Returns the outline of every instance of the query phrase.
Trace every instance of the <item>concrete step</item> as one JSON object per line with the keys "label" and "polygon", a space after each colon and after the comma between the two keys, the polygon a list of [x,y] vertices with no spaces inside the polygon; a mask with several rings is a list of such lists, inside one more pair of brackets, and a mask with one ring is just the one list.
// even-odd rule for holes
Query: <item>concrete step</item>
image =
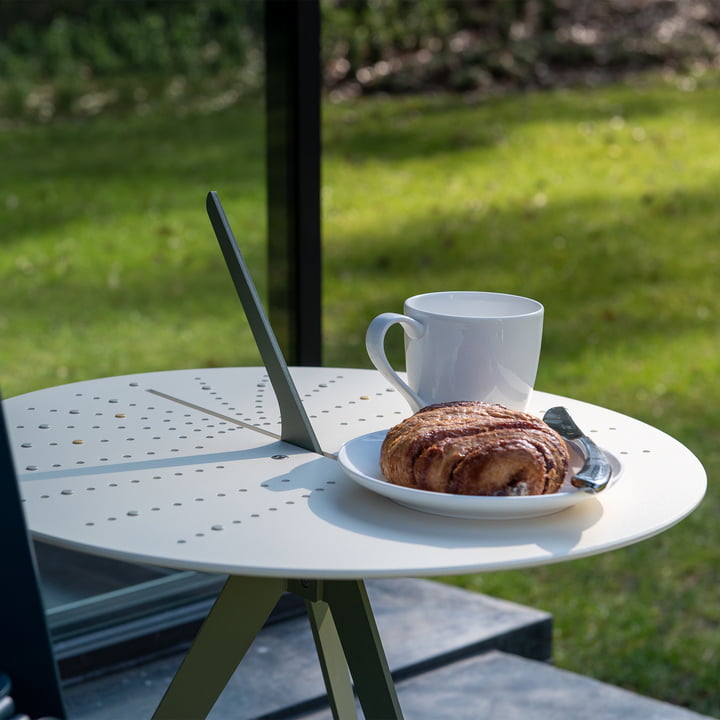
{"label": "concrete step", "polygon": [[[542,661],[551,657],[551,616],[544,612],[430,581],[406,579],[368,581],[367,589],[390,666],[396,679],[411,678],[494,649],[502,650]],[[323,707],[325,691],[308,620],[303,616],[270,625],[263,629],[209,716],[215,720],[289,716]],[[121,720],[149,718],[182,660],[182,652],[133,667],[65,687],[66,703],[71,720]]]}
{"label": "concrete step", "polygon": [[[368,582],[369,593],[406,720],[636,720],[698,720],[707,717],[560,669],[546,662],[550,656],[551,618],[546,613],[433,582],[401,579]],[[307,619],[294,617],[264,628],[212,711],[210,720],[332,720],[324,699],[324,688]],[[149,718],[181,661],[183,653],[176,654],[68,686],[65,691],[70,720],[124,720]]]}
{"label": "concrete step", "polygon": [[[693,720],[700,720],[708,717],[569,672],[558,669],[548,664],[492,650],[484,655],[459,661],[401,681],[396,685],[405,720],[529,720]],[[332,720],[329,710],[295,715],[293,720]],[[383,720],[377,717],[366,720]]]}

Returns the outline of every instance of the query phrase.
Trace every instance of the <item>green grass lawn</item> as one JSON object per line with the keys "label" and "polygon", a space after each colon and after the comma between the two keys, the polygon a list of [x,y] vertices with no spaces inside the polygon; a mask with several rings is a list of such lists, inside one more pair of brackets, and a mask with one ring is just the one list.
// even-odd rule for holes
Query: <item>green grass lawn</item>
{"label": "green grass lawn", "polygon": [[[720,660],[720,534],[716,521],[720,499],[714,480],[720,467],[720,368],[717,277],[720,261],[718,208],[720,79],[708,75],[690,87],[659,78],[599,88],[481,99],[453,96],[366,99],[325,107],[324,206],[324,364],[369,367],[363,341],[366,324],[379,311],[400,310],[407,295],[439,289],[490,290],[530,295],[546,306],[545,335],[537,388],[601,404],[650,422],[686,443],[704,462],[710,481],[706,500],[692,516],[668,532],[627,549],[563,565],[450,579],[461,585],[551,611],[555,619],[555,660],[558,665],[719,717],[716,668]],[[96,376],[168,368],[255,364],[259,360],[203,209],[206,191],[218,190],[261,292],[266,272],[262,105],[252,99],[217,112],[180,114],[160,109],[144,116],[111,116],[39,126],[4,125],[0,131],[0,334],[0,384],[7,395]],[[389,355],[401,364],[401,338],[394,334]]]}

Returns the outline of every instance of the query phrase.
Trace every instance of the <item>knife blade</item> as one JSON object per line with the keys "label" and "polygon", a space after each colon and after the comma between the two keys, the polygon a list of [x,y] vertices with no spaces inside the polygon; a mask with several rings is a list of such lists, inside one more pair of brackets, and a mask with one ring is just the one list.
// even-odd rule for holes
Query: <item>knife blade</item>
{"label": "knife blade", "polygon": [[597,493],[606,488],[612,477],[612,469],[604,453],[576,424],[565,407],[557,406],[547,410],[543,417],[543,421],[558,433],[563,438],[573,443],[581,452],[584,458],[584,463],[581,469],[573,475],[571,481],[574,486],[588,492]]}

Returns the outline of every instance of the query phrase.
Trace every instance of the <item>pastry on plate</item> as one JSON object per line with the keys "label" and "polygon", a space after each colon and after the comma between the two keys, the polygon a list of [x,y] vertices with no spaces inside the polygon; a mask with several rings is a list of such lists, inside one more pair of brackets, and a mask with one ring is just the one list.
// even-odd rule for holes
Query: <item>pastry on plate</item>
{"label": "pastry on plate", "polygon": [[381,446],[380,467],[386,479],[398,485],[430,491],[469,495],[498,496],[542,495],[557,492],[564,480],[569,466],[569,455],[564,440],[542,420],[528,413],[511,410],[500,405],[471,401],[463,401],[432,405],[422,409],[389,430]]}

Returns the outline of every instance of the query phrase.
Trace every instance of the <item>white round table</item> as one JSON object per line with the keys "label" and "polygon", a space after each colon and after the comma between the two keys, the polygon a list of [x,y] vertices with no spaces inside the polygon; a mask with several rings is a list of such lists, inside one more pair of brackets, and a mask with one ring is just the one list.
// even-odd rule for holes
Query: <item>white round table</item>
{"label": "white round table", "polygon": [[[223,368],[149,373],[87,381],[42,390],[8,399],[4,403],[29,526],[36,537],[68,547],[119,559],[183,569],[226,573],[244,584],[228,595],[227,607],[235,606],[250,592],[258,597],[269,591],[257,616],[286,588],[305,594],[314,609],[330,602],[334,613],[364,601],[362,578],[445,575],[541,565],[601,553],[648,538],[679,522],[699,504],[707,487],[704,468],[687,448],[661,431],[619,413],[571,399],[535,391],[530,410],[540,415],[551,405],[565,405],[582,428],[620,463],[622,473],[612,488],[569,509],[543,517],[495,520],[458,519],[411,510],[355,484],[333,458],[343,443],[359,435],[388,428],[411,413],[401,396],[374,370],[294,367],[292,374],[325,456],[280,441],[280,412],[264,368]],[[179,707],[194,717],[225,684],[217,667],[237,663],[237,651],[228,659],[211,663],[231,617],[220,601],[207,622],[218,630],[173,684],[214,685],[193,709],[177,686],[156,717],[175,717]],[[336,617],[346,656],[358,638],[345,638]],[[365,632],[374,633],[370,608],[365,607]],[[256,631],[257,618],[246,623],[250,640]],[[381,682],[392,684],[380,658]],[[213,680],[199,667],[212,666]],[[330,698],[344,709],[350,701]],[[347,622],[357,621],[358,605]],[[377,689],[378,676],[368,682]],[[321,616],[312,621],[322,628]]]}
{"label": "white round table", "polygon": [[[661,431],[622,414],[562,397],[535,391],[531,409],[539,414],[550,405],[565,404],[582,428],[622,463],[622,474],[614,487],[574,508],[546,517],[496,521],[461,520],[409,510],[354,484],[331,459],[281,442],[268,433],[279,434],[279,415],[273,392],[262,367],[159,372],[87,381],[39,391],[6,400],[12,443],[31,531],[44,540],[111,557],[178,568],[257,576],[335,578],[453,574],[542,564],[600,553],[652,536],[684,518],[702,499],[707,481],[701,464],[685,447]],[[387,428],[411,413],[402,398],[373,370],[295,368],[292,374],[324,451],[334,455],[345,441],[370,431]]]}

